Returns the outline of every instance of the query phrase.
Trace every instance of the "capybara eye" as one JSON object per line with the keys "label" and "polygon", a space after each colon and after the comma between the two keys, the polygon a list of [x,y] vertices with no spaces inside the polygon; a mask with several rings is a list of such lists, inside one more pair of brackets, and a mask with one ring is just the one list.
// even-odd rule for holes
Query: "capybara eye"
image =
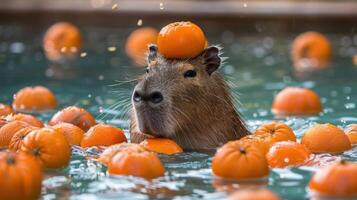
{"label": "capybara eye", "polygon": [[184,73],[184,77],[187,78],[191,78],[195,77],[197,73],[196,72],[195,70],[188,70]]}

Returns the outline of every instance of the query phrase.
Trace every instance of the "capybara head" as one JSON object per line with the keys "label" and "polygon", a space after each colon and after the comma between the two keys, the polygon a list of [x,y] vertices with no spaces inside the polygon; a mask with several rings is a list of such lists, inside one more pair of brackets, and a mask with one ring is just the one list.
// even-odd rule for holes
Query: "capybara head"
{"label": "capybara head", "polygon": [[[189,149],[202,149],[213,148],[232,139],[236,139],[247,133],[243,123],[235,110],[229,89],[226,83],[216,71],[219,67],[221,63],[220,53],[218,48],[213,46],[207,48],[198,56],[192,59],[180,60],[176,60],[167,59],[160,55],[155,45],[149,46],[147,73],[141,77],[133,92],[132,98],[133,112],[131,130],[132,141],[136,142],[137,138],[143,136],[163,137],[173,139],[184,148]],[[237,123],[245,129],[236,134]]]}

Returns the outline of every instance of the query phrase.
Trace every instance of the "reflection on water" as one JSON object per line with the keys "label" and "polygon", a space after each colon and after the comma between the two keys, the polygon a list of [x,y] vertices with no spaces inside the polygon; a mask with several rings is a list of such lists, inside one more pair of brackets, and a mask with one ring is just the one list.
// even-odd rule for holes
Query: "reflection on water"
{"label": "reflection on water", "polygon": [[[258,34],[243,34],[234,29],[226,30],[221,27],[206,31],[211,44],[222,44],[225,56],[229,57],[220,71],[224,74],[240,104],[237,104],[251,130],[266,122],[273,120],[282,120],[292,127],[300,140],[305,130],[313,124],[329,122],[344,127],[349,124],[357,122],[356,112],[357,86],[357,71],[351,61],[351,56],[357,52],[357,36],[352,34],[327,33],[333,44],[335,53],[332,68],[326,71],[304,74],[294,73],[289,58],[289,46],[295,34],[279,34],[265,33],[266,25],[257,23],[256,27]],[[41,47],[42,28],[33,30],[27,37],[23,37],[26,27],[10,25],[0,26],[0,102],[11,102],[12,94],[23,86],[40,84],[45,85],[53,90],[60,101],[59,109],[70,104],[87,108],[99,120],[125,129],[128,137],[128,110],[130,106],[130,97],[134,82],[128,81],[143,73],[145,69],[135,68],[123,53],[122,45],[131,28],[96,27],[82,26],[86,41],[81,57],[67,65],[52,65],[45,60]],[[299,199],[308,198],[306,186],[312,174],[318,167],[338,159],[357,160],[357,147],[338,156],[319,155],[310,161],[309,166],[290,169],[274,169],[264,184],[220,183],[213,177],[210,167],[212,152],[189,152],[171,156],[161,155],[160,157],[165,164],[166,171],[165,176],[151,182],[142,179],[129,177],[107,177],[106,167],[98,163],[94,159],[102,149],[94,148],[85,150],[74,146],[70,166],[63,170],[47,172],[44,182],[43,199],[150,199],[221,199],[226,197],[228,190],[245,187],[267,187],[276,192],[285,199]],[[275,118],[270,111],[272,100],[275,94],[286,86],[301,86],[313,89],[322,97],[324,112],[319,116],[303,118]],[[44,120],[48,120],[54,112],[37,115]],[[107,47],[116,47],[110,51]]]}

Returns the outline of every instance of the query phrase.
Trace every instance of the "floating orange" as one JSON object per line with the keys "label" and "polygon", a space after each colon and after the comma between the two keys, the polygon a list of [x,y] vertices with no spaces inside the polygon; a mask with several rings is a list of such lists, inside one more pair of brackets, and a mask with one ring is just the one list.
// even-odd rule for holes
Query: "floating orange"
{"label": "floating orange", "polygon": [[0,152],[0,199],[5,200],[35,200],[39,198],[41,193],[42,176],[42,172],[39,163],[35,160],[33,156],[24,153],[4,152]]}
{"label": "floating orange", "polygon": [[349,139],[352,144],[353,144],[357,143],[357,124],[352,124],[348,126],[345,130],[345,132]]}
{"label": "floating orange", "polygon": [[131,33],[127,39],[125,48],[126,52],[126,53],[137,65],[141,66],[145,66],[146,64],[146,59],[148,47],[151,44],[156,44],[158,33],[159,32],[155,29],[150,27],[144,27],[136,30]]}
{"label": "floating orange", "polygon": [[50,60],[54,61],[58,61],[62,59],[66,59],[75,57],[78,53],[82,45],[82,38],[81,34],[79,30],[75,25],[65,22],[58,22],[50,27],[45,34],[43,41],[43,47],[45,51],[46,57]]}
{"label": "floating orange", "polygon": [[331,45],[329,41],[325,36],[320,33],[316,32],[307,32],[297,36],[292,45],[291,53],[294,65],[297,70],[302,71],[318,69],[323,69],[327,68],[330,62],[331,57],[332,53],[332,49]]}
{"label": "floating orange", "polygon": [[325,195],[331,197],[335,196],[340,198],[338,199],[344,199],[348,197],[357,197],[357,164],[350,162],[342,161],[330,165],[324,168],[318,170],[313,176],[310,181],[309,185],[309,189],[313,192],[321,195]]}
{"label": "floating orange", "polygon": [[50,110],[56,107],[57,105],[57,101],[55,95],[48,88],[41,86],[37,86],[33,87],[27,87],[23,88],[17,92],[14,96],[14,99],[12,104],[13,108],[17,111],[26,111],[24,112],[33,111],[45,111]]}
{"label": "floating orange", "polygon": [[340,129],[334,125],[330,124],[317,124],[307,130],[303,136],[301,142],[304,145],[313,153],[327,153],[336,154],[341,153],[347,150],[351,149],[351,143],[347,135]]}
{"label": "floating orange", "polygon": [[303,164],[310,158],[311,154],[311,152],[303,145],[295,142],[289,141],[285,141],[283,142],[278,142],[273,145],[268,152],[266,156],[269,166],[274,168],[295,167]]}
{"label": "floating orange", "polygon": [[253,179],[262,178],[268,176],[269,172],[267,161],[264,154],[254,145],[250,144],[246,142],[242,142],[238,140],[229,142],[219,149],[217,151],[212,161],[212,169],[214,174],[220,177],[234,179],[238,180]]}
{"label": "floating orange", "polygon": [[320,101],[320,97],[313,91],[309,89],[304,88],[292,87],[287,87],[278,93],[273,102],[272,107],[272,111],[275,115],[282,116],[297,116],[312,115],[316,115],[322,112],[322,106]]}
{"label": "floating orange", "polygon": [[127,140],[124,133],[125,132],[120,129],[109,125],[103,124],[98,124],[89,129],[85,134],[81,142],[81,147],[86,148],[86,147],[97,146],[108,146],[124,142],[127,142]]}
{"label": "floating orange", "polygon": [[273,143],[283,141],[296,141],[296,137],[292,129],[287,125],[283,123],[277,122],[273,122],[265,124],[264,124],[259,127],[255,132],[254,134],[259,135],[271,134],[272,139],[271,141],[273,145]]}
{"label": "floating orange", "polygon": [[15,113],[12,108],[8,105],[0,103],[0,116],[4,116],[6,115],[13,114]]}
{"label": "floating orange", "polygon": [[0,128],[0,147],[8,147],[12,138],[16,132],[22,129],[22,128],[29,127],[30,125],[24,122],[20,121],[14,121],[7,123],[7,124]]}
{"label": "floating orange", "polygon": [[54,125],[52,128],[61,133],[64,135],[70,145],[80,145],[82,139],[85,133],[83,130],[76,126],[72,124],[68,123],[61,123]]}
{"label": "floating orange", "polygon": [[280,200],[280,197],[276,194],[267,189],[259,189],[257,190],[245,189],[243,190],[239,190],[235,192],[229,196],[229,200]]}
{"label": "floating orange", "polygon": [[123,143],[112,145],[108,147],[101,153],[99,159],[97,160],[106,165],[108,165],[110,161],[115,154],[119,152],[126,151],[131,151],[135,152],[139,151],[143,151],[147,150],[140,145],[132,143],[125,143],[125,142]]}
{"label": "floating orange", "polygon": [[16,151],[20,149],[23,143],[25,137],[31,132],[40,128],[37,127],[30,126],[21,129],[14,134],[10,141],[9,145],[9,149]]}
{"label": "floating orange", "polygon": [[70,107],[65,108],[55,114],[49,122],[48,125],[53,126],[59,123],[66,122],[66,123],[70,123],[80,128],[85,131],[89,130],[88,129],[96,124],[94,117],[87,111],[85,109],[74,106],[70,106]]}
{"label": "floating orange", "polygon": [[43,122],[37,118],[32,115],[19,113],[14,115],[9,115],[4,118],[7,122],[16,121],[22,121],[32,126],[38,127],[40,128],[44,126]]}
{"label": "floating orange", "polygon": [[157,153],[170,154],[182,153],[183,151],[183,149],[174,141],[169,139],[163,138],[153,138],[151,139],[147,139],[140,143],[142,145],[149,150]]}
{"label": "floating orange", "polygon": [[135,148],[135,151],[124,151],[116,153],[111,160],[108,165],[108,171],[110,175],[116,175],[133,176],[145,178],[150,179],[156,178],[164,175],[165,170],[163,165],[159,158],[158,158],[154,152],[150,152],[143,148]]}
{"label": "floating orange", "polygon": [[264,155],[268,152],[270,148],[273,143],[272,139],[271,134],[267,133],[265,134],[258,134],[248,135],[240,139],[239,141],[244,142],[246,142],[257,147]]}
{"label": "floating orange", "polygon": [[66,139],[63,134],[53,129],[49,128],[41,128],[43,129],[36,130],[29,133],[25,138],[22,145],[20,150],[24,152],[29,153],[35,156],[39,160],[43,167],[48,168],[61,168],[67,166],[70,160],[71,150],[69,145]]}
{"label": "floating orange", "polygon": [[206,39],[204,34],[200,27],[195,24],[191,22],[174,22],[162,28],[159,34],[157,41],[159,52],[167,58],[171,58],[182,59],[192,58],[197,56],[204,50],[206,43]]}

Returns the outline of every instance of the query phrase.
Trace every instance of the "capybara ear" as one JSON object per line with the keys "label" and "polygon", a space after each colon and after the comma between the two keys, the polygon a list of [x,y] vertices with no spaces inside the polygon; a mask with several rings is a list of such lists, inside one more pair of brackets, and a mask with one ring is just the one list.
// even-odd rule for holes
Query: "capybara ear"
{"label": "capybara ear", "polygon": [[156,61],[158,56],[158,47],[154,44],[150,44],[148,47],[148,51],[147,58],[148,64],[149,64]]}
{"label": "capybara ear", "polygon": [[207,73],[210,75],[219,68],[219,67],[221,63],[221,59],[219,55],[219,48],[218,48],[214,46],[211,46],[207,48],[202,52],[201,57],[204,65],[205,65]]}

